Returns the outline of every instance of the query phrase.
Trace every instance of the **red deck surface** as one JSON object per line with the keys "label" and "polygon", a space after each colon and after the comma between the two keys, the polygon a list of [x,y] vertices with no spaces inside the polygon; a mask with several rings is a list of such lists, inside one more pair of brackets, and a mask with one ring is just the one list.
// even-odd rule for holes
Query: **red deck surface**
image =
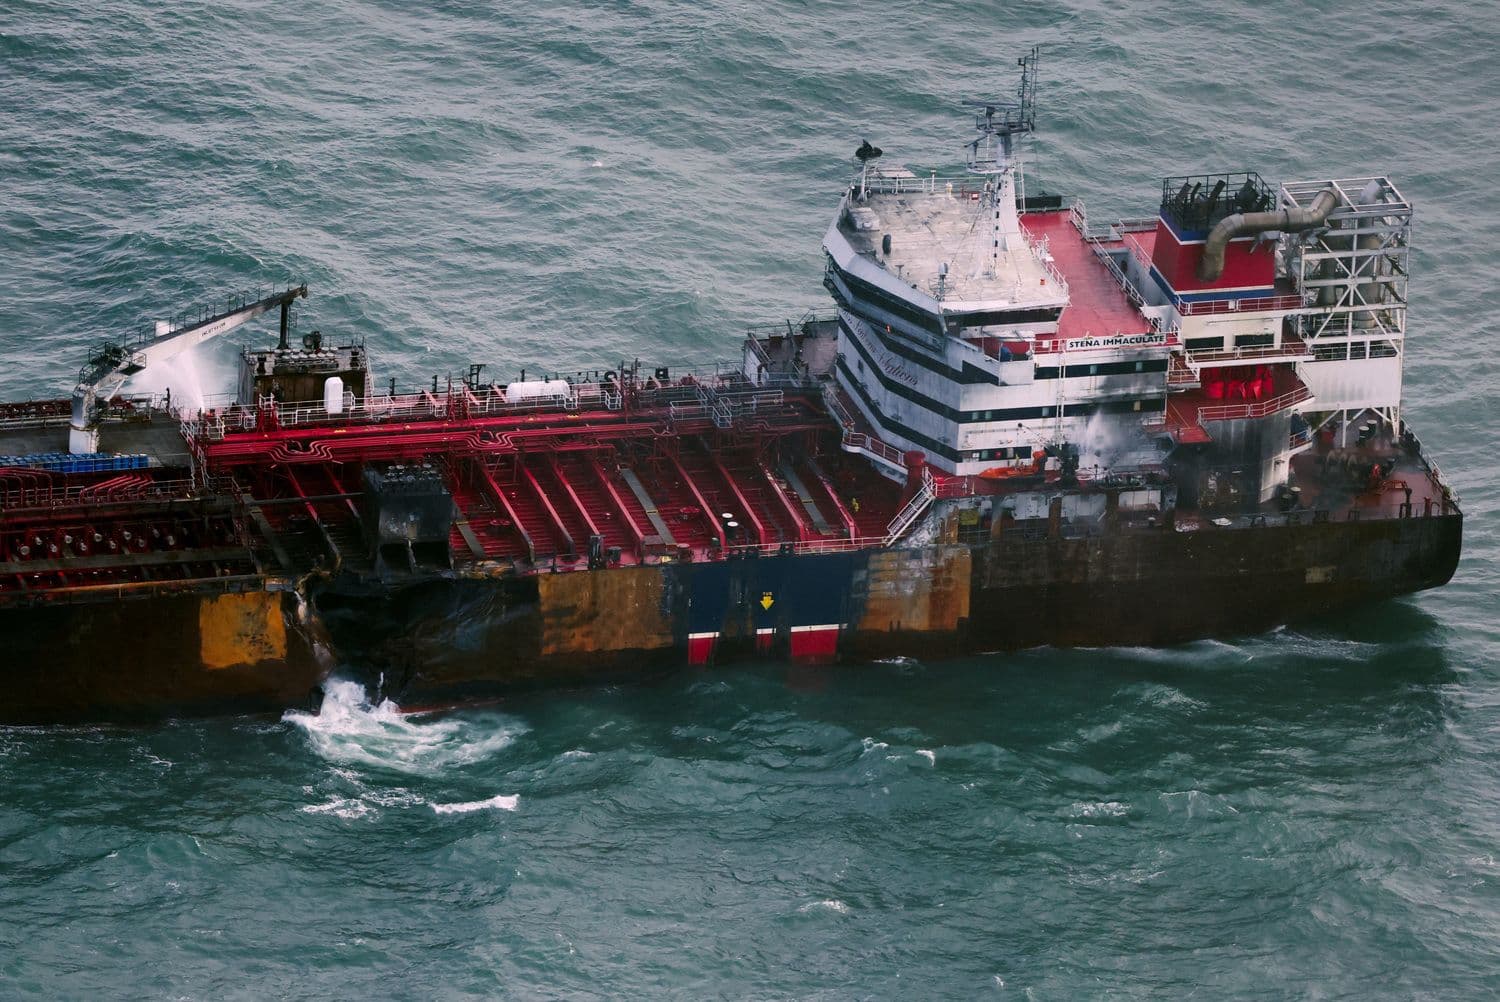
{"label": "red deck surface", "polygon": [[1063,339],[1151,332],[1153,327],[1128,299],[1105,264],[1100,261],[1073,223],[1067,210],[1053,212],[1024,214],[1020,219],[1023,227],[1033,239],[1047,238],[1055,266],[1068,283],[1071,303],[1062,313],[1058,335]]}
{"label": "red deck surface", "polygon": [[1181,445],[1194,444],[1205,444],[1213,440],[1199,422],[1198,411],[1203,402],[1199,397],[1182,394],[1169,396],[1165,416],[1166,425],[1174,441]]}
{"label": "red deck surface", "polygon": [[[1446,513],[1444,488],[1420,457],[1409,454],[1392,443],[1387,435],[1364,446],[1352,446],[1321,453],[1317,446],[1291,460],[1293,479],[1302,492],[1300,501],[1308,508],[1328,510],[1334,519],[1400,517],[1402,504],[1410,503],[1409,515],[1417,517]],[[1363,480],[1360,475],[1369,462],[1378,459],[1394,462],[1390,475],[1375,482]]]}
{"label": "red deck surface", "polygon": [[1123,245],[1139,260],[1149,267],[1153,259],[1157,233],[1155,229],[1142,231],[1122,233]]}

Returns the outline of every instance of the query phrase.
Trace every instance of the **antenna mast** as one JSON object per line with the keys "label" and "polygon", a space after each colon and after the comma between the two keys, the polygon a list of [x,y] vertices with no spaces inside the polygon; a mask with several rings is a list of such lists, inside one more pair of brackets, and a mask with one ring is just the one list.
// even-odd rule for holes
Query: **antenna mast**
{"label": "antenna mast", "polygon": [[981,134],[967,145],[969,172],[985,177],[983,198],[991,224],[992,236],[989,267],[992,274],[999,267],[1001,251],[1010,249],[1021,236],[1017,208],[1017,189],[1024,200],[1024,183],[1014,163],[1015,137],[1035,132],[1035,103],[1039,47],[1033,46],[1029,53],[1017,61],[1023,72],[1015,101],[963,101],[963,106],[984,109],[975,116],[975,126]]}
{"label": "antenna mast", "polygon": [[1029,53],[1017,61],[1023,72],[1015,101],[966,100],[961,103],[966,107],[983,108],[982,113],[976,114],[975,124],[981,135],[969,144],[968,168],[971,172],[981,174],[1001,174],[1007,170],[1014,151],[1014,136],[1035,132],[1035,101],[1040,47],[1034,45]]}

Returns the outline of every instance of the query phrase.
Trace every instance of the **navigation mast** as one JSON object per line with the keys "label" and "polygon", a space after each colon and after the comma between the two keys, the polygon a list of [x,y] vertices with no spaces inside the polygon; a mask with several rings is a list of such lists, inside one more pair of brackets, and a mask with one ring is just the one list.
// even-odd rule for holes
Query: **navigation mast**
{"label": "navigation mast", "polygon": [[[1039,47],[1034,45],[1029,53],[1017,61],[1022,71],[1015,101],[963,100],[962,106],[983,109],[975,117],[975,126],[980,135],[967,144],[969,173],[986,176],[985,191],[993,222],[993,260],[998,262],[999,252],[1015,247],[1021,232],[1016,206],[1018,169],[1013,171],[1016,137],[1034,132],[1036,119],[1035,104]],[[1024,181],[1019,185],[1024,197]]]}

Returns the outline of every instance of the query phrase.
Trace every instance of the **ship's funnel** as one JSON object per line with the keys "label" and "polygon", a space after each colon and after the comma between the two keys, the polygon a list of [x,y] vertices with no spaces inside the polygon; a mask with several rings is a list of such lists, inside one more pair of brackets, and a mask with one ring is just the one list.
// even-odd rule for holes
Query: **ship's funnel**
{"label": "ship's funnel", "polygon": [[1231,240],[1240,237],[1270,232],[1299,232],[1322,225],[1338,203],[1338,193],[1331,187],[1320,192],[1309,208],[1289,208],[1265,212],[1235,213],[1220,220],[1209,233],[1197,269],[1197,277],[1204,282],[1216,282],[1223,274],[1226,248]]}

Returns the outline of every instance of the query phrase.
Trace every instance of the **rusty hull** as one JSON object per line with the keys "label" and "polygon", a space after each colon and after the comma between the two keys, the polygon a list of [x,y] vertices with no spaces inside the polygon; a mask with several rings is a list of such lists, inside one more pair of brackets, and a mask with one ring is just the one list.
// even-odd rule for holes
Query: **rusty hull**
{"label": "rusty hull", "polygon": [[[1165,645],[1205,637],[1252,633],[1444,584],[1457,566],[1462,516],[1444,517],[1180,532],[1167,529],[1084,539],[1001,540],[986,546],[943,544],[907,549],[669,564],[522,578],[431,582],[373,600],[327,596],[319,601],[336,646],[369,669],[397,700],[438,703],[517,690],[637,677],[695,661],[704,649],[715,664],[751,658],[856,661],[895,656],[930,658],[1041,646]],[[837,626],[834,658],[798,655],[797,631]],[[389,623],[379,640],[368,635],[373,622]],[[695,645],[694,637],[716,634],[710,646]]]}
{"label": "rusty hull", "polygon": [[1462,515],[1222,529],[1132,531],[1080,539],[1010,534],[982,546],[948,542],[914,548],[660,564],[534,575],[442,575],[386,584],[316,579],[307,596],[269,579],[256,589],[0,609],[8,686],[0,721],[37,722],[276,711],[305,704],[334,667],[408,706],[452,703],[522,690],[642,677],[693,662],[724,663],[746,658],[856,661],[895,656],[930,658],[1038,646],[1162,645],[1203,637],[1249,633],[1443,584],[1453,575],[1461,545]]}
{"label": "rusty hull", "polygon": [[251,590],[161,593],[75,603],[0,608],[0,636],[4,636],[5,696],[0,702],[0,723],[27,723],[148,720],[171,716],[205,716],[235,712],[272,712],[317,701],[332,661],[316,621],[311,618],[304,599],[294,589],[271,590],[263,586]]}

